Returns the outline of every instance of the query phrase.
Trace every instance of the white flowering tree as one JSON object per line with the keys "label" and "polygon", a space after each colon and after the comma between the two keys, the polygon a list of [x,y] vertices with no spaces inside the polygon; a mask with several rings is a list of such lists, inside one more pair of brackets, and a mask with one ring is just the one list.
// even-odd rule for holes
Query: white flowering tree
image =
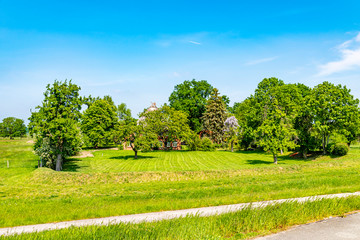
{"label": "white flowering tree", "polygon": [[239,125],[237,120],[234,116],[230,116],[232,117],[227,118],[224,123],[224,132],[228,142],[230,142],[231,146],[231,152],[233,152],[233,146],[234,144],[237,140],[237,136]]}

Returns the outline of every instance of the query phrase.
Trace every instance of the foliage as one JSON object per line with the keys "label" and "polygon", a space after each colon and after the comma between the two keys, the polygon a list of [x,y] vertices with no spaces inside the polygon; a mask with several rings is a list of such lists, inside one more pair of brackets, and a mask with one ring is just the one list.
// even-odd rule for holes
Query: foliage
{"label": "foliage", "polygon": [[135,154],[134,158],[137,159],[138,157],[138,151],[144,151],[142,152],[150,151],[154,148],[158,147],[159,144],[156,132],[154,130],[151,125],[147,125],[145,121],[138,121],[138,123],[136,123],[132,122],[122,128],[121,139],[125,142],[129,142],[131,147],[133,150]]}
{"label": "foliage", "polygon": [[[80,133],[78,125],[78,121],[80,117],[80,111],[82,103],[82,99],[79,95],[80,87],[72,83],[71,80],[62,82],[56,80],[51,87],[50,83],[46,88],[42,105],[35,107],[39,110],[31,114],[29,126],[30,133],[35,134],[36,138],[35,151],[39,148],[42,148],[42,150],[37,151],[39,155],[43,154],[43,150],[45,149],[49,149],[48,154],[52,155],[49,159],[56,158],[56,165],[50,164],[50,166],[55,167],[56,171],[61,171],[65,157],[73,155],[80,150]],[[42,146],[48,141],[49,147]]]}
{"label": "foliage", "polygon": [[188,146],[190,151],[215,151],[216,147],[215,146],[210,139],[206,137],[200,138],[197,134],[193,134],[189,139],[188,142]]}
{"label": "foliage", "polygon": [[350,90],[340,85],[335,86],[334,84],[328,82],[324,82],[314,87],[309,103],[315,123],[314,126],[315,130],[322,136],[322,143],[323,153],[326,154],[326,147],[329,142],[330,135],[337,130],[344,129],[349,138],[352,139],[357,135],[359,122],[359,110],[358,108],[359,100],[354,98],[350,93]]}
{"label": "foliage", "polygon": [[218,91],[215,87],[206,105],[206,110],[202,117],[204,129],[210,132],[210,137],[213,142],[217,143],[221,143],[223,140],[224,128],[224,124],[226,117],[226,112],[225,105],[223,101],[221,96],[220,96]]}
{"label": "foliage", "polygon": [[260,113],[262,116],[262,124],[258,127],[257,132],[259,136],[258,144],[263,147],[265,151],[270,151],[274,157],[274,163],[277,164],[277,156],[279,152],[285,151],[289,148],[294,148],[296,145],[293,139],[295,132],[292,125],[293,120],[297,105],[296,102],[298,94],[294,85],[285,85],[282,81],[275,78],[265,79],[261,82],[260,82],[255,92],[255,98],[257,101],[257,106],[260,106]]}
{"label": "foliage", "polygon": [[0,123],[0,137],[10,137],[10,139],[13,139],[15,137],[24,137],[26,134],[26,127],[23,120],[12,117],[8,117],[8,118],[3,119],[2,123]]}
{"label": "foliage", "polygon": [[128,124],[132,122],[134,122],[134,118],[132,118],[131,111],[126,105],[125,103],[121,103],[121,104],[117,106],[117,108],[116,113],[118,118],[120,122],[120,124]]}
{"label": "foliage", "polygon": [[334,155],[341,156],[343,156],[347,154],[349,150],[349,148],[347,144],[345,143],[336,143],[332,148],[330,153]]}
{"label": "foliage", "polygon": [[93,147],[97,148],[106,146],[113,142],[113,137],[115,133],[115,129],[118,123],[118,120],[116,114],[116,107],[113,102],[111,98],[107,98],[95,100],[85,111],[82,117],[81,126],[82,131],[86,137],[87,141],[86,142],[89,147]]}
{"label": "foliage", "polygon": [[191,81],[186,80],[181,84],[175,86],[174,90],[171,94],[169,98],[169,103],[172,108],[183,111],[183,112],[187,113],[189,121],[189,125],[192,130],[196,132],[201,131],[202,122],[201,118],[206,109],[205,106],[208,98],[213,90],[213,88],[206,80],[197,81],[194,79]]}
{"label": "foliage", "polygon": [[181,111],[176,110],[166,105],[154,111],[149,111],[140,116],[144,117],[144,121],[148,128],[151,128],[157,135],[159,140],[166,142],[171,142],[175,141],[180,142],[188,139],[191,133],[188,123],[187,114]]}
{"label": "foliage", "polygon": [[236,143],[238,138],[237,137],[238,130],[239,126],[237,119],[233,116],[227,118],[224,123],[225,128],[224,131],[225,134],[224,134],[227,139],[228,143],[229,141],[231,145],[231,152],[233,152],[233,147],[234,143]]}

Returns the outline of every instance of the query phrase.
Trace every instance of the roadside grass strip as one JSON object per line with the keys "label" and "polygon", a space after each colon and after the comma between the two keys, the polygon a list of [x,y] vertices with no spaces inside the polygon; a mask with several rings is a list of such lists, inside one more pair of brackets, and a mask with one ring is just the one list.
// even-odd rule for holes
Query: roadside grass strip
{"label": "roadside grass strip", "polygon": [[72,227],[79,227],[95,225],[112,225],[122,223],[137,223],[158,221],[191,216],[203,217],[240,211],[244,209],[263,208],[270,205],[278,205],[284,203],[289,203],[293,202],[302,203],[317,201],[324,199],[345,198],[349,197],[360,196],[360,192],[356,192],[354,193],[346,193],[325,195],[297,198],[284,199],[267,201],[249,203],[245,203],[210,207],[188,209],[139,214],[93,219],[87,219],[54,223],[41,224],[35,225],[22,226],[7,228],[0,228],[0,236],[5,236],[24,233],[39,232],[43,231],[60,229]]}
{"label": "roadside grass strip", "polygon": [[287,229],[292,226],[316,221],[333,216],[343,216],[347,213],[360,209],[360,197],[358,193],[339,194],[261,202],[235,205],[175,211],[127,216],[119,218],[110,218],[96,219],[37,225],[7,229],[2,229],[0,239],[246,239],[278,232]]}

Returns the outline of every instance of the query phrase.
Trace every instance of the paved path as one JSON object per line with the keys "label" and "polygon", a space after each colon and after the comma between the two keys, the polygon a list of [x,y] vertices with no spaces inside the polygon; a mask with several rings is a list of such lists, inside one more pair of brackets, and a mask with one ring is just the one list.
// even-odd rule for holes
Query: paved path
{"label": "paved path", "polygon": [[250,206],[253,208],[264,207],[268,205],[292,201],[300,202],[311,201],[327,198],[339,198],[353,196],[360,196],[360,192],[356,192],[354,193],[347,193],[323,195],[307,197],[275,200],[258,202],[237,204],[198,208],[179,210],[148,213],[100,218],[69,221],[54,223],[39,224],[6,228],[0,228],[0,236],[3,236],[24,233],[38,232],[48,230],[67,228],[71,226],[79,227],[93,225],[106,225],[122,223],[137,223],[146,221],[147,222],[183,217],[189,215],[208,216],[238,211],[242,209]]}
{"label": "paved path", "polygon": [[288,230],[275,234],[259,238],[256,240],[308,240],[312,239],[321,240],[330,240],[353,239],[360,239],[360,213],[356,213],[347,216],[343,218],[341,217],[331,218],[321,221],[313,223],[298,226]]}

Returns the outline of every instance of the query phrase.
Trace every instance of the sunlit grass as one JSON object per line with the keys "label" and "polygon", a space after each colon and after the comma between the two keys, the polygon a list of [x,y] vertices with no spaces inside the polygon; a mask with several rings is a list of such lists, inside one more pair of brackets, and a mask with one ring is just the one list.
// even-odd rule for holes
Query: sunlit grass
{"label": "sunlit grass", "polygon": [[[356,146],[352,148],[348,155],[340,158],[320,157],[315,160],[302,161],[285,156],[279,158],[279,165],[273,165],[271,155],[258,152],[240,152],[234,153],[222,151],[214,152],[159,152],[141,153],[142,158],[134,160],[132,151],[102,150],[94,152],[94,158],[73,159],[67,162],[63,172],[57,172],[44,168],[36,169],[38,157],[33,154],[31,144],[24,140],[0,140],[0,227],[99,217],[167,210],[209,206],[323,194],[360,191],[360,149]],[[11,163],[7,169],[6,161]]]}
{"label": "sunlit grass", "polygon": [[143,239],[245,239],[268,234],[283,230],[295,225],[302,224],[326,218],[332,216],[342,215],[360,208],[360,197],[352,197],[344,199],[325,199],[312,202],[307,202],[302,204],[294,202],[290,202],[266,207],[262,209],[255,209],[247,208],[240,211],[216,216],[206,217],[189,216],[177,219],[146,223],[134,224],[119,224],[107,226],[72,227],[67,229],[47,231],[38,233],[26,234],[12,236],[2,239],[132,239],[136,240]]}

